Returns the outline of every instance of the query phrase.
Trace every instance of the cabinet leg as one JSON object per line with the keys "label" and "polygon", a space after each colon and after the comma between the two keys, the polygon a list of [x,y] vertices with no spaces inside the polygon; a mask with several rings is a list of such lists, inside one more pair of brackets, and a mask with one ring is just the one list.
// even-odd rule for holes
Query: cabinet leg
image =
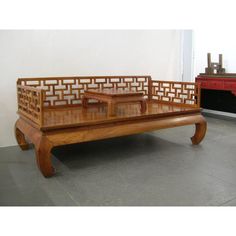
{"label": "cabinet leg", "polygon": [[38,145],[35,147],[37,162],[39,168],[42,174],[46,177],[50,177],[54,175],[55,171],[51,161],[51,150],[53,146],[52,145],[47,139],[45,136],[42,136],[40,141]]}
{"label": "cabinet leg", "polygon": [[18,144],[22,150],[26,150],[29,149],[29,145],[26,141],[25,136],[20,130],[19,128],[18,130],[17,124],[16,122],[15,127],[15,137],[17,141]]}
{"label": "cabinet leg", "polygon": [[207,124],[205,119],[203,116],[200,122],[195,124],[195,133],[193,137],[191,137],[192,144],[195,145],[199,144],[203,139],[205,136],[207,128]]}

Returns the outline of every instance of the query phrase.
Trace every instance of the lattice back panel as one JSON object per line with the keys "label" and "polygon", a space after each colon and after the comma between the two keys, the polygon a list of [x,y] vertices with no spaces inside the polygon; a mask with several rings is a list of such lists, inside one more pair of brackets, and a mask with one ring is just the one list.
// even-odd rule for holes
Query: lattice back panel
{"label": "lattice back panel", "polygon": [[72,105],[81,104],[81,100],[85,90],[92,89],[102,89],[111,88],[124,90],[127,89],[131,89],[135,91],[139,91],[143,92],[144,96],[148,97],[149,90],[148,85],[151,76],[125,76],[103,77],[98,77],[79,77],[47,78],[19,79],[18,84],[29,86],[31,86],[45,90],[44,95],[44,106],[50,107],[62,105]]}
{"label": "lattice back panel", "polygon": [[200,88],[198,83],[182,82],[162,81],[153,81],[151,82],[152,86],[152,99],[154,99],[158,100],[162,102],[175,103],[184,104],[189,106],[198,107],[200,106]]}
{"label": "lattice back panel", "polygon": [[18,109],[18,112],[26,117],[30,119],[36,123],[40,125],[42,124],[42,100],[43,96],[42,91],[39,90],[34,88],[23,86],[18,85],[17,88]]}

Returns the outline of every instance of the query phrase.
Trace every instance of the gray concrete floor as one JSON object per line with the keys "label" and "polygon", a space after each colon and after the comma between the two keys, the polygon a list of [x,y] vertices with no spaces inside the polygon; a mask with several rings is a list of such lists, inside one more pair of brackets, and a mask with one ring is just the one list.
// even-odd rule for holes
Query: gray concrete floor
{"label": "gray concrete floor", "polygon": [[192,126],[169,129],[137,135],[61,147],[53,150],[53,161],[58,173],[54,177],[47,179],[42,176],[36,166],[34,150],[21,151],[17,146],[0,149],[0,206],[15,206],[137,206],[231,206],[236,205],[236,121],[229,121],[208,117],[208,132],[203,142],[198,146],[192,146],[189,139],[193,132]]}

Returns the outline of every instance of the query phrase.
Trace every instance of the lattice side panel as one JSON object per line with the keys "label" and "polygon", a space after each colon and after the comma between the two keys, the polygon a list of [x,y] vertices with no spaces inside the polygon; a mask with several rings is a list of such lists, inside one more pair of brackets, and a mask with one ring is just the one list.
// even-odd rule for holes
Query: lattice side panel
{"label": "lattice side panel", "polygon": [[83,84],[79,84],[79,79],[75,78],[57,78],[53,79],[47,78],[49,79],[41,78],[43,79],[38,78],[40,79],[34,79],[30,80],[26,79],[25,82],[23,79],[22,83],[28,86],[32,86],[38,88],[43,89],[45,92],[43,100],[45,108],[46,107],[51,107],[56,106],[69,105],[80,104],[81,100],[80,91],[83,91],[84,87]]}
{"label": "lattice side panel", "polygon": [[[85,90],[94,89],[119,89],[123,90],[130,89],[135,91],[139,91],[143,92],[144,96],[148,98],[148,86],[149,76],[145,76],[121,77],[116,76],[114,77],[77,77],[59,78],[55,78],[29,79],[22,79],[21,83],[27,86],[31,86],[45,90],[45,95],[43,99],[44,103],[44,106],[50,107],[64,105],[64,106],[80,104]],[[94,100],[93,102],[98,102]]]}
{"label": "lattice side panel", "polygon": [[31,120],[37,124],[41,126],[42,124],[42,109],[43,105],[42,103],[43,93],[41,90],[37,89],[27,86],[22,86],[18,85],[17,88],[18,109],[18,113],[23,115]]}
{"label": "lattice side panel", "polygon": [[199,91],[200,91],[199,86],[197,83],[193,83],[165,81],[152,81],[152,98],[162,102],[183,104],[194,107],[199,107],[200,103],[199,98],[200,100]]}

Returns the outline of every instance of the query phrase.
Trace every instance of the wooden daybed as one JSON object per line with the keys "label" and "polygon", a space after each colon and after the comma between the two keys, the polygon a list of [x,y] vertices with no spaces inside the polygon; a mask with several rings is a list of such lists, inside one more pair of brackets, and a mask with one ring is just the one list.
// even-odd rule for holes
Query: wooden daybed
{"label": "wooden daybed", "polygon": [[[194,124],[196,127],[195,133],[191,139],[193,144],[199,144],[205,135],[207,125],[205,119],[201,114],[200,103],[200,88],[198,83],[182,82],[158,81],[152,80],[150,76],[90,76],[86,77],[77,76],[73,77],[28,78],[18,78],[17,85],[18,111],[19,117],[15,125],[15,133],[17,141],[22,150],[28,149],[28,143],[32,142],[35,147],[37,163],[40,170],[45,177],[52,176],[55,172],[51,162],[51,149],[56,146],[109,138],[146,132],[161,129]],[[115,115],[109,116],[107,112],[107,104],[93,100],[89,100],[89,104],[85,108],[81,106],[83,95],[85,90],[93,89],[105,89],[103,88],[128,89],[135,91],[142,92],[147,102],[147,107],[144,113],[140,111],[140,104],[136,103],[122,103],[117,105]]]}

